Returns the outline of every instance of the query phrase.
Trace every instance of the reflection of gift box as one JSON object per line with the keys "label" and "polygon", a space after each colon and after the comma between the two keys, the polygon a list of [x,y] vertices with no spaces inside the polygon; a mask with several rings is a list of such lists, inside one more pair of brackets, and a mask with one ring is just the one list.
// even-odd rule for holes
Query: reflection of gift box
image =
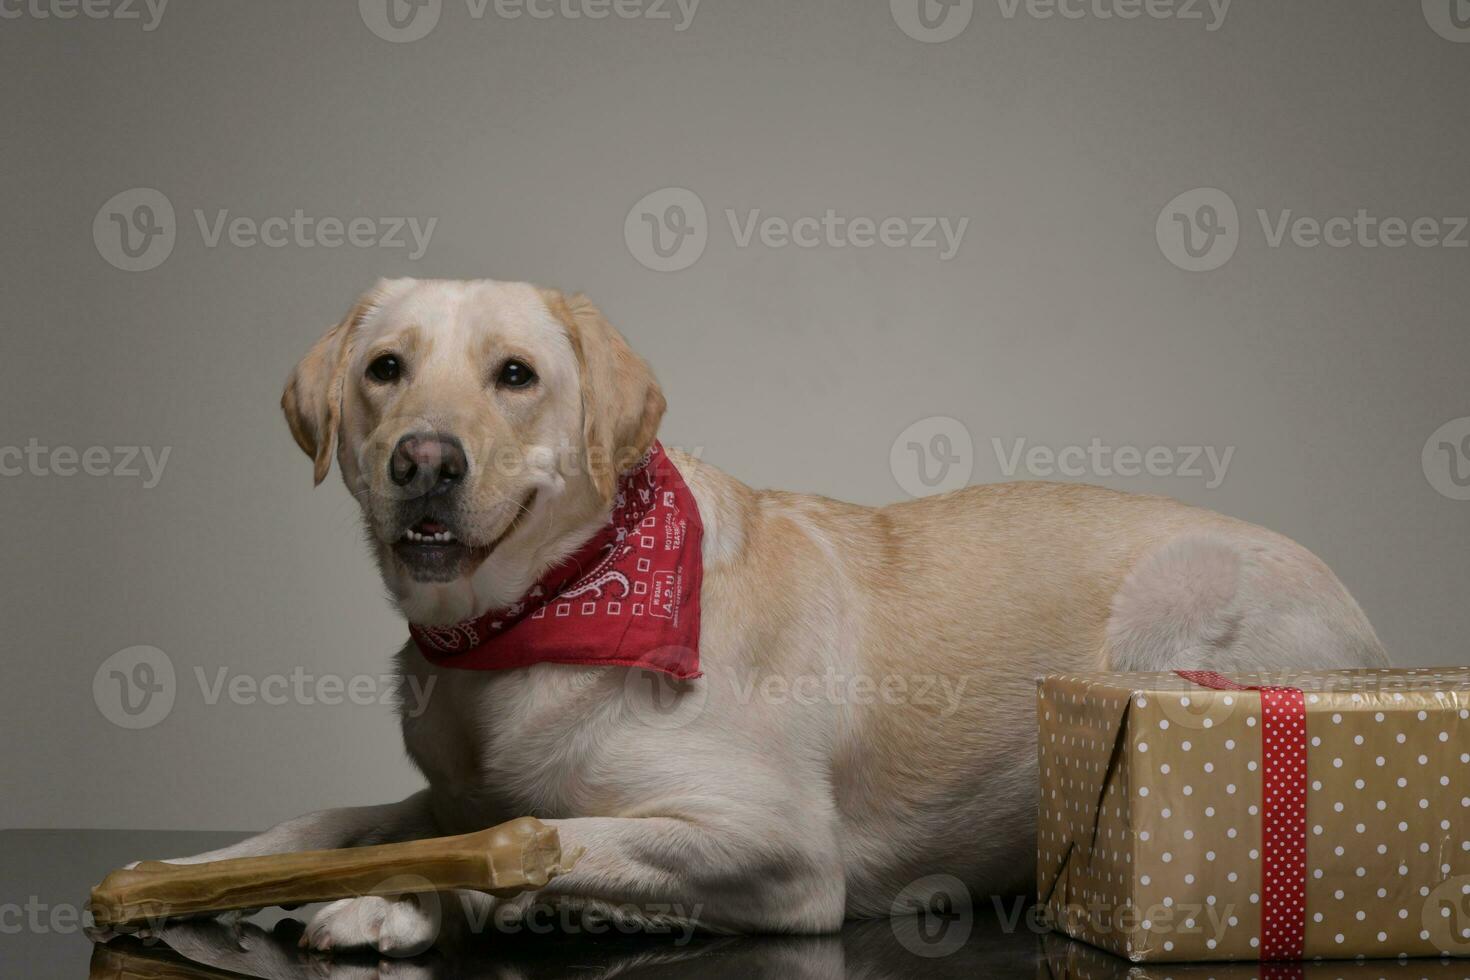
{"label": "reflection of gift box", "polygon": [[1466,980],[1466,961],[1454,959],[1429,959],[1330,961],[1272,964],[1248,963],[1224,964],[1220,962],[1135,964],[1066,937],[1053,934],[1043,937],[1036,967],[1036,980]]}
{"label": "reflection of gift box", "polygon": [[1470,668],[1262,674],[1098,674],[1048,677],[1039,683],[1040,779],[1038,878],[1040,903],[1052,927],[1135,961],[1470,955]]}

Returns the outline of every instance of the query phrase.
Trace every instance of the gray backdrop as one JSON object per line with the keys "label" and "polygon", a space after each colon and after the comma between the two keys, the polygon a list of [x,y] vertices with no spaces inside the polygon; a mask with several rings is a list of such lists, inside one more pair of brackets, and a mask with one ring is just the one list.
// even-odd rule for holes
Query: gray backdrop
{"label": "gray backdrop", "polygon": [[1399,664],[1470,662],[1470,399],[1467,395],[1470,7],[1464,0],[1238,0],[1224,11],[1194,0],[935,3],[826,0],[702,0],[690,21],[672,0],[436,0],[387,15],[384,0],[176,2],[157,15],[140,0],[5,0],[0,26],[6,203],[0,455],[7,546],[0,564],[4,633],[0,826],[257,827],[315,807],[396,799],[416,787],[379,680],[405,631],[387,606],[338,477],[317,491],[276,407],[283,379],[300,354],[379,275],[521,278],[588,291],[655,366],[670,398],[664,438],[751,482],[879,504],[959,483],[1050,476],[1172,495],[1284,531],[1322,554],[1357,596]]}

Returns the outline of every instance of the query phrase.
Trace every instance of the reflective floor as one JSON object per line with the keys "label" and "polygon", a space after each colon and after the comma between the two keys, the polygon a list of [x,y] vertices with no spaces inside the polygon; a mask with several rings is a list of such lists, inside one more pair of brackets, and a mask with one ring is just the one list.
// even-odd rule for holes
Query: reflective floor
{"label": "reflective floor", "polygon": [[485,934],[406,960],[343,956],[324,958],[299,951],[296,941],[312,909],[264,912],[236,923],[212,920],[170,925],[159,939],[145,943],[126,937],[95,946],[83,931],[82,908],[90,886],[111,869],[134,859],[195,853],[239,839],[240,834],[106,831],[0,831],[0,978],[92,977],[125,980],[248,977],[275,978],[511,978],[752,978],[1006,978],[1128,980],[1159,978],[1238,980],[1257,977],[1470,979],[1470,961],[1347,962],[1308,964],[1304,968],[1264,973],[1258,967],[1217,964],[1138,966],[1039,930],[1020,900],[991,902],[971,910],[945,911],[905,919],[854,923],[833,936],[724,938],[684,935],[640,936],[565,930],[552,921],[516,934]]}

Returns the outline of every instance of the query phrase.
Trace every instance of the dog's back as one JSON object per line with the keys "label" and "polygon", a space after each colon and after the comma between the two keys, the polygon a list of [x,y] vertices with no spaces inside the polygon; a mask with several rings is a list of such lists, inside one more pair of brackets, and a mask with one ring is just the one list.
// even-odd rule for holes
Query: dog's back
{"label": "dog's back", "polygon": [[[847,876],[848,915],[886,915],[896,891],[925,873],[946,872],[996,892],[1025,887],[1031,879],[1035,813],[1035,679],[1066,671],[1373,666],[1388,662],[1364,614],[1328,568],[1306,549],[1271,531],[1171,500],[1075,484],[1019,483],[984,486],[875,509],[798,494],[753,491],[682,455],[678,460],[704,508],[720,514],[706,581],[706,629],[717,650],[738,660],[729,668],[761,678],[842,675],[832,717],[830,778]],[[723,638],[726,629],[759,636],[758,643]]]}

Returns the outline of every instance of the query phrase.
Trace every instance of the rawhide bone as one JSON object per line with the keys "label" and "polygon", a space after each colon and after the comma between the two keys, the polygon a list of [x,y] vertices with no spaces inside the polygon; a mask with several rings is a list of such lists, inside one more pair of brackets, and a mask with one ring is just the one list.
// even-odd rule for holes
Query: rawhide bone
{"label": "rawhide bone", "polygon": [[154,924],[164,919],[204,913],[313,903],[369,895],[388,896],[465,888],[504,897],[540,887],[572,867],[576,854],[564,861],[558,833],[535,818],[524,817],[476,833],[392,844],[269,855],[187,865],[151,861],[111,872],[91,892],[90,907],[97,925],[111,928]]}

